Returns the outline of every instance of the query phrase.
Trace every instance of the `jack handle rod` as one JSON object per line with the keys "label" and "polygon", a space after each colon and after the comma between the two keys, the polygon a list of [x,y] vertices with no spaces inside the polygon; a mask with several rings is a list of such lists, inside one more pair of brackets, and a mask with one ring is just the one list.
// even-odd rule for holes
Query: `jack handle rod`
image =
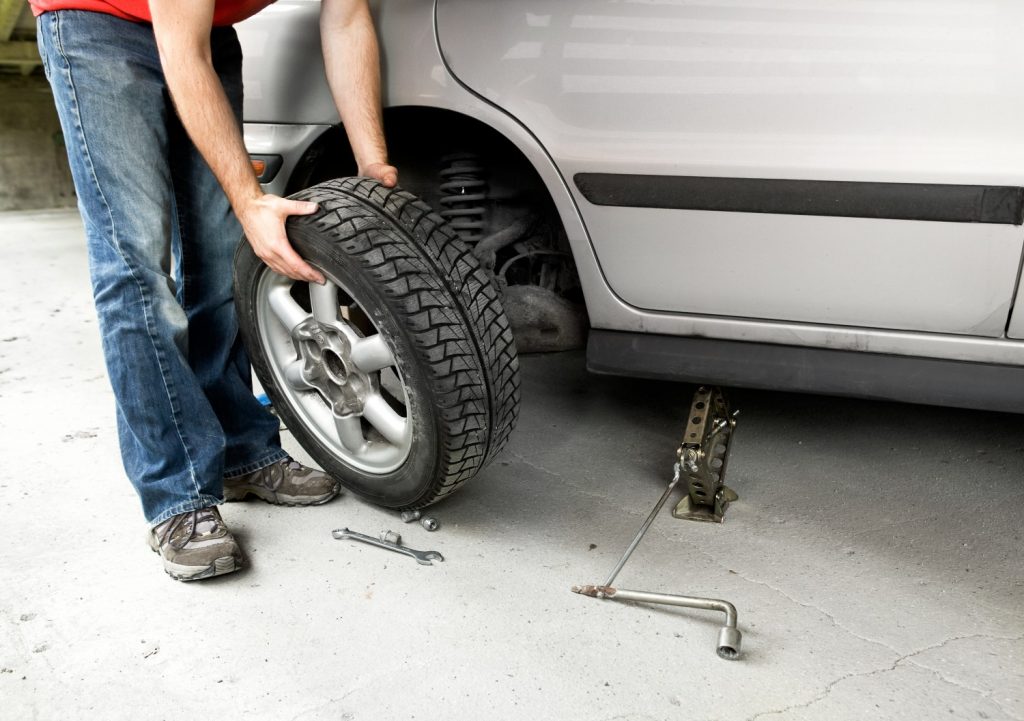
{"label": "jack handle rod", "polygon": [[644,536],[676,486],[680,479],[681,471],[680,465],[677,461],[674,465],[674,475],[660,499],[637,533],[627,549],[610,575],[602,586],[610,587]]}

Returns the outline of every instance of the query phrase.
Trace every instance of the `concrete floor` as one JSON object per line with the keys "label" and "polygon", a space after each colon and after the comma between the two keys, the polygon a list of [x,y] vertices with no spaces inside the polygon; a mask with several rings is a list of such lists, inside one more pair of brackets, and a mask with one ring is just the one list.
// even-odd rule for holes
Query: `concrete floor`
{"label": "concrete floor", "polygon": [[[719,660],[714,653],[718,614],[603,602],[569,593],[570,585],[602,581],[666,483],[692,389],[685,386],[587,375],[580,354],[525,358],[523,415],[508,451],[459,495],[435,510],[443,529],[431,535],[351,496],[310,510],[235,503],[223,511],[252,561],[249,570],[196,585],[172,582],[144,543],[144,526],[132,489],[123,477],[88,286],[81,225],[74,213],[1,214],[0,450],[7,466],[0,482],[0,696],[1,719],[503,719],[1024,719],[1024,473],[1024,417],[734,390],[730,399],[744,411],[731,462],[731,483],[741,495],[721,527],[660,518],[619,579],[621,587],[720,596],[737,604],[746,653],[738,663]],[[410,546],[442,551],[448,562],[423,568],[410,559],[330,538],[339,525],[369,532],[399,529]]]}

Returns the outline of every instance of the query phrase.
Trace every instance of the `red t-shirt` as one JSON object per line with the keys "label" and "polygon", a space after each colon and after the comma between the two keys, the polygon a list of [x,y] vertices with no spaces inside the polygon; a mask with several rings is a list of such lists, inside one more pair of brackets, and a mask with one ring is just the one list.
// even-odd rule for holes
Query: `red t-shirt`
{"label": "red t-shirt", "polygon": [[[34,15],[38,16],[47,11],[71,9],[106,13],[127,20],[138,22],[152,22],[147,0],[29,0]],[[213,26],[227,26],[241,21],[253,15],[275,0],[216,0],[213,21]]]}

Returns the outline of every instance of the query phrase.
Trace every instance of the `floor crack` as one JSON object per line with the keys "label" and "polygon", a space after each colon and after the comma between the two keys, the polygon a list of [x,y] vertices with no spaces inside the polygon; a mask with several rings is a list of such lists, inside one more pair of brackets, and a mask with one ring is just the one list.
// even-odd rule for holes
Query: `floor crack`
{"label": "floor crack", "polygon": [[825,699],[837,685],[851,679],[868,677],[892,672],[905,663],[935,675],[938,679],[957,688],[974,693],[991,702],[1015,721],[1024,721],[1024,719],[1011,712],[989,694],[984,691],[953,682],[937,671],[913,661],[914,657],[939,648],[956,641],[968,639],[981,639],[1015,641],[1024,640],[1024,636],[1014,637],[1004,637],[981,634],[968,634],[949,638],[939,643],[900,656],[889,666],[865,672],[845,674],[829,683],[817,696],[805,702],[788,706],[784,708],[760,712],[751,717],[746,721],[755,721],[763,717],[787,713],[794,710],[807,708]]}
{"label": "floor crack", "polygon": [[[767,582],[749,577],[733,569],[725,569],[730,570],[747,582],[763,586],[777,593],[798,606],[820,613],[839,629],[856,638],[867,643],[880,646],[898,656],[900,652],[892,646],[884,642],[869,638],[861,635],[848,628],[838,621],[833,615],[821,608],[812,604],[804,602]],[[726,567],[710,555],[698,549],[697,550],[721,567]]]}
{"label": "floor crack", "polygon": [[1008,709],[1003,703],[994,697],[994,692],[988,692],[983,689],[976,688],[954,681],[937,670],[914,660],[914,657],[929,651],[935,650],[955,641],[970,639],[983,639],[993,641],[1004,641],[1019,642],[1024,641],[1024,634],[1014,637],[997,636],[986,634],[970,634],[950,638],[938,644],[916,651],[901,658],[900,662],[905,661],[918,668],[933,674],[942,681],[953,686],[979,695],[992,703],[1008,716],[1016,721],[1024,721],[1022,717]]}
{"label": "floor crack", "polygon": [[899,658],[890,666],[865,672],[845,674],[839,678],[832,681],[816,696],[806,702],[790,705],[781,709],[760,712],[751,717],[746,721],[755,721],[763,717],[786,713],[798,709],[807,708],[823,700],[831,693],[835,686],[845,681],[855,678],[867,677],[887,673],[894,671],[899,662]]}

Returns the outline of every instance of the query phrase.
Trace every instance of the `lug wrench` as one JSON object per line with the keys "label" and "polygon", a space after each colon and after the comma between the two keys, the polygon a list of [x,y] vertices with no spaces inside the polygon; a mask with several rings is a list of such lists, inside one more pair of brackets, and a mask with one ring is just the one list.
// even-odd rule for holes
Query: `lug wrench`
{"label": "lug wrench", "polygon": [[343,528],[332,531],[332,536],[339,540],[353,540],[413,557],[419,563],[423,565],[433,565],[432,561],[444,562],[443,556],[438,551],[420,551],[401,545],[393,543]]}
{"label": "lug wrench", "polygon": [[599,586],[588,585],[571,587],[573,592],[596,598],[670,605],[723,612],[727,620],[720,631],[716,650],[719,657],[728,660],[736,660],[739,656],[742,636],[737,627],[737,613],[734,605],[724,600],[671,594],[662,594],[621,589],[616,589],[611,585],[646,533],[670,496],[680,480],[681,468],[678,462],[674,465],[674,475],[658,502],[639,530],[616,566],[603,585]]}

